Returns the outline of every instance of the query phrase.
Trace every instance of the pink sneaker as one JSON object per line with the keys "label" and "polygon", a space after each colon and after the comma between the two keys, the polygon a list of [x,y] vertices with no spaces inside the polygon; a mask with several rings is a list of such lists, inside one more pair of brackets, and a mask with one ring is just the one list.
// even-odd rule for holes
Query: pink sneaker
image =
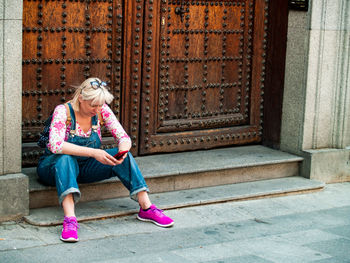
{"label": "pink sneaker", "polygon": [[142,221],[145,221],[152,222],[157,225],[161,227],[169,227],[173,225],[174,223],[174,221],[170,218],[165,215],[164,215],[162,210],[157,208],[153,203],[150,208],[146,211],[144,211],[141,207],[137,217],[138,219]]}
{"label": "pink sneaker", "polygon": [[65,242],[75,242],[79,241],[79,239],[77,233],[77,229],[80,228],[79,223],[78,225],[76,217],[66,217],[66,216],[64,217],[62,233],[60,239]]}

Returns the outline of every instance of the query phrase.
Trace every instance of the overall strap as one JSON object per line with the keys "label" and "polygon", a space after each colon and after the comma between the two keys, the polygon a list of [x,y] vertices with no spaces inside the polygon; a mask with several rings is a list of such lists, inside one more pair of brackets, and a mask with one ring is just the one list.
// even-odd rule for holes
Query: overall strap
{"label": "overall strap", "polygon": [[65,103],[64,105],[66,109],[67,115],[66,126],[68,126],[69,125],[71,121],[71,117],[70,110],[68,104],[69,103]]}
{"label": "overall strap", "polygon": [[98,127],[98,119],[97,115],[96,115],[92,117],[92,129],[95,133],[97,131]]}
{"label": "overall strap", "polygon": [[101,111],[99,111],[98,114],[98,119],[100,122],[100,123],[101,128],[104,124],[104,121],[102,117]]}
{"label": "overall strap", "polygon": [[98,112],[98,114],[92,117],[92,129],[96,132],[98,128],[98,120],[99,120],[101,128],[102,128],[102,127],[104,123],[101,112]]}
{"label": "overall strap", "polygon": [[72,124],[71,123],[70,133],[71,135],[75,135],[76,126],[76,122],[74,110],[73,109],[71,103],[68,102],[69,112],[68,110],[67,113],[67,120],[68,118],[68,112],[70,113],[71,122]]}

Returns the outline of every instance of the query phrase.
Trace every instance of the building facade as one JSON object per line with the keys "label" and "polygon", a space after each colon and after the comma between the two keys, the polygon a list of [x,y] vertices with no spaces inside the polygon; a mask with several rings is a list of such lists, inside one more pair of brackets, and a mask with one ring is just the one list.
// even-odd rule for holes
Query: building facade
{"label": "building facade", "polygon": [[[101,72],[109,77],[118,101],[113,107],[133,138],[135,154],[150,154],[163,151],[163,143],[173,151],[203,148],[201,141],[209,143],[210,147],[250,143],[259,143],[304,157],[300,172],[303,177],[329,182],[350,181],[350,80],[349,55],[350,3],[346,0],[329,1],[319,0],[310,0],[308,11],[289,10],[285,33],[277,24],[284,18],[279,18],[276,6],[287,7],[285,0],[275,6],[271,1],[244,1],[214,2],[208,7],[200,2],[190,5],[190,12],[196,12],[198,6],[203,12],[203,28],[196,32],[191,26],[185,6],[175,1],[138,1],[134,4],[120,1],[85,1],[97,4],[117,3],[105,17],[115,16],[110,30],[107,22],[104,27],[92,27],[95,33],[105,34],[100,38],[107,40],[100,45],[109,46],[109,31],[114,41],[111,45],[112,51],[105,49],[108,58],[79,63],[78,55],[69,64],[65,57],[69,58],[69,39],[64,37],[58,47],[64,59],[45,60],[45,52],[51,55],[53,50],[38,41],[69,28],[64,26],[48,26],[45,32],[45,20],[41,21],[40,1],[0,0],[1,37],[0,46],[1,55],[0,120],[3,124],[0,130],[0,220],[7,220],[29,213],[29,201],[28,177],[21,173],[23,161],[37,151],[31,149],[31,135],[40,128],[37,121],[42,120],[49,111],[49,103],[58,102],[70,92],[66,85],[67,80],[77,77],[64,72],[71,66],[71,72],[76,68],[87,76]],[[57,81],[64,89],[57,91],[58,96],[52,101],[41,100],[42,84],[49,73],[41,73],[46,70],[38,63],[46,63],[49,72],[54,72],[50,65],[59,72]],[[182,104],[192,115],[185,115],[177,110],[179,105],[171,103],[190,95],[177,95],[190,86],[193,97],[201,100]],[[69,23],[69,14],[65,20],[65,9],[79,1],[51,1],[60,11],[59,23]],[[247,87],[238,93],[232,92],[223,96],[218,105],[211,104],[210,98],[225,92],[239,83],[247,83]],[[221,29],[210,29],[211,22],[210,9],[222,11]],[[236,10],[238,5],[246,16],[237,13],[232,19],[243,19],[240,29],[226,21],[230,10]],[[203,35],[203,51],[198,55],[195,48],[191,49],[191,35]],[[185,46],[181,49],[189,60],[170,56],[178,51],[175,43],[183,38]],[[204,90],[201,84],[211,79],[220,80],[219,89]],[[31,5],[38,9],[34,20],[44,25],[28,25],[26,21],[30,21]],[[82,48],[87,56],[103,51],[94,50],[89,43]],[[176,31],[172,20],[174,16],[183,23],[183,30]],[[214,44],[209,42],[219,35],[220,49],[206,49]],[[179,63],[175,72],[167,69],[167,62]],[[190,103],[204,106],[196,116]],[[132,52],[126,54],[122,43],[133,44]],[[153,101],[153,95],[165,92],[163,101]],[[83,13],[84,23],[94,23],[93,17]],[[25,118],[32,110],[35,114],[34,122],[27,122]],[[144,23],[145,31],[139,36],[137,23]],[[156,112],[148,111],[163,102],[165,106]],[[201,78],[192,77],[191,70],[200,70]],[[232,105],[224,99],[233,96],[238,104]],[[82,34],[78,26],[71,26],[72,33]],[[89,32],[82,28],[83,38],[89,39]],[[176,79],[179,68],[184,69],[181,79]],[[281,44],[268,48],[269,43],[278,43],[279,31]],[[229,46],[242,44],[244,48],[235,50]],[[157,71],[156,63],[164,56],[164,65],[160,64]],[[178,134],[175,139],[166,136],[167,132]],[[232,38],[236,34],[243,34],[243,40]],[[123,111],[118,107],[122,104],[131,106]],[[133,24],[132,32],[122,24]],[[236,52],[246,58],[241,64],[240,56],[234,56]],[[183,86],[169,85],[185,80]],[[209,129],[216,132],[213,136],[205,132]],[[171,83],[163,88],[161,80]],[[162,125],[151,126],[157,119]],[[110,76],[105,69],[115,69]],[[220,51],[220,59],[213,55]],[[32,49],[35,54],[27,58]],[[160,16],[155,19],[158,7]],[[23,148],[22,140],[29,147]],[[172,89],[178,93],[171,96]],[[222,72],[217,76],[211,72]],[[99,64],[105,63],[102,70]],[[118,33],[124,33],[120,39]],[[125,85],[131,88],[125,91]],[[255,37],[250,41],[250,34]],[[113,59],[110,63],[108,55]],[[136,48],[141,44],[143,48]]]}

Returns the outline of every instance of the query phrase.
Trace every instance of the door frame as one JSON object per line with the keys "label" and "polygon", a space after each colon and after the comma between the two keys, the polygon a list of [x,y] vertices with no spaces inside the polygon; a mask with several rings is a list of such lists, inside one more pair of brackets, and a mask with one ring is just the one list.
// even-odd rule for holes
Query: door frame
{"label": "door frame", "polygon": [[264,92],[263,131],[262,144],[269,147],[277,149],[280,149],[282,116],[283,94],[284,89],[285,67],[287,43],[288,19],[288,0],[280,0],[272,1],[264,0],[269,2],[269,10],[267,34],[269,35],[269,41],[266,46],[267,50],[266,65],[265,87]]}

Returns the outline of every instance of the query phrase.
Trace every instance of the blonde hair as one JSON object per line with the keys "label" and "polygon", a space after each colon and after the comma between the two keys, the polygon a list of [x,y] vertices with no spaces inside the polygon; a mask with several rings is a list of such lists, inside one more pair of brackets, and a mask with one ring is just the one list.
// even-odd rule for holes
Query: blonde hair
{"label": "blonde hair", "polygon": [[97,88],[92,87],[91,82],[96,81],[99,83],[103,82],[100,79],[96,78],[88,78],[79,86],[75,86],[76,90],[71,101],[70,101],[75,111],[79,111],[80,108],[79,97],[81,94],[83,100],[92,100],[92,105],[102,105],[105,103],[110,104],[114,97],[113,96],[107,89],[106,86],[101,85]]}

